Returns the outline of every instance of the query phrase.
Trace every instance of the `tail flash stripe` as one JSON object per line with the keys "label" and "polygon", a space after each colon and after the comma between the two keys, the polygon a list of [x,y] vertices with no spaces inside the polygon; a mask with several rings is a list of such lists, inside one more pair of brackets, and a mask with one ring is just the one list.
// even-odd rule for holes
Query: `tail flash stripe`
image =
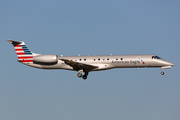
{"label": "tail flash stripe", "polygon": [[17,53],[17,55],[25,55],[24,51],[23,53]]}
{"label": "tail flash stripe", "polygon": [[29,59],[34,57],[32,56],[29,56],[25,57],[18,57],[18,59]]}
{"label": "tail flash stripe", "polygon": [[32,55],[32,53],[25,52],[25,54]]}
{"label": "tail flash stripe", "polygon": [[28,55],[26,54],[31,55],[33,54],[31,53],[26,53],[22,52],[24,53],[17,53],[17,55]]}
{"label": "tail flash stripe", "polygon": [[28,47],[25,45],[20,45],[23,47]]}
{"label": "tail flash stripe", "polygon": [[31,51],[29,49],[25,49],[23,48],[24,51]]}
{"label": "tail flash stripe", "polygon": [[33,62],[33,60],[22,60],[19,62]]}
{"label": "tail flash stripe", "polygon": [[21,45],[14,45],[14,47],[21,47]]}
{"label": "tail flash stripe", "polygon": [[31,53],[31,51],[23,51],[26,53]]}
{"label": "tail flash stripe", "polygon": [[32,52],[28,49],[15,49],[15,51],[27,51]]}
{"label": "tail flash stripe", "polygon": [[24,49],[15,49],[15,51],[24,51]]}

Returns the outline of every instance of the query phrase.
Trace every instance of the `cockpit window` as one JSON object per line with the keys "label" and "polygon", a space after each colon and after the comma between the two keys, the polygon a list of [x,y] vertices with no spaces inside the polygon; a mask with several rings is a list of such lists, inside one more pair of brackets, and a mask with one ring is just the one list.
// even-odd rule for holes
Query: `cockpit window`
{"label": "cockpit window", "polygon": [[156,56],[152,56],[152,59],[162,59],[160,57]]}
{"label": "cockpit window", "polygon": [[156,56],[157,59],[162,59],[160,57]]}

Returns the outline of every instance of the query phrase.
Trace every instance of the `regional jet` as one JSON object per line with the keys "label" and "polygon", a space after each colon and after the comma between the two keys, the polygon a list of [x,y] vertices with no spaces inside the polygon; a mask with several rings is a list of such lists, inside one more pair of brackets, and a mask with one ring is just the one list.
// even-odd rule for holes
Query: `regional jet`
{"label": "regional jet", "polygon": [[164,75],[163,69],[173,68],[171,67],[175,65],[174,64],[159,57],[155,55],[108,55],[88,56],[59,56],[52,54],[43,55],[34,53],[29,49],[23,41],[20,41],[6,40],[14,46],[16,53],[18,57],[18,62],[22,63],[29,66],[42,69],[61,69],[77,71],[78,72],[77,76],[80,78],[82,77],[84,80],[87,79],[88,73],[92,71],[99,71],[111,69],[116,68],[144,68],[161,67],[162,71],[161,72],[162,75]]}

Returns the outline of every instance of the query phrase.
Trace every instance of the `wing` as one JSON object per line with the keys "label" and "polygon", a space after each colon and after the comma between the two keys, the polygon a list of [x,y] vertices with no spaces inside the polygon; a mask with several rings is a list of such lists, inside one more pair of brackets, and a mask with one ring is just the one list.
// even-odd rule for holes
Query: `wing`
{"label": "wing", "polygon": [[93,69],[98,68],[98,66],[91,65],[78,62],[72,61],[73,60],[63,59],[59,59],[65,62],[65,64],[69,65],[69,66],[73,67],[74,70],[78,70],[83,69],[89,70],[89,71]]}

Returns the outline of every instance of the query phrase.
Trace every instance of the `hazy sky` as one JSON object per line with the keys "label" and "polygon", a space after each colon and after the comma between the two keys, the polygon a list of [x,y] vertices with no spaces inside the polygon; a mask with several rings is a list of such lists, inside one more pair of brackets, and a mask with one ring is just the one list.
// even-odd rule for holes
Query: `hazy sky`
{"label": "hazy sky", "polygon": [[[46,0],[33,0],[29,1],[23,0],[0,0],[0,49],[1,53],[0,98],[0,120],[180,120],[180,80],[179,76],[180,44],[180,1],[176,0],[134,0],[126,1],[114,0],[110,1],[106,0]],[[43,70],[29,67],[17,62],[17,58],[13,46],[8,43],[5,39],[10,39],[20,41],[24,41],[33,52],[43,54],[54,54],[67,56],[74,55],[101,55],[140,54],[155,54],[175,64],[174,68],[165,70],[165,76],[160,75],[161,68],[123,69],[116,69],[90,73],[86,81],[77,77],[77,72],[62,70]]]}

